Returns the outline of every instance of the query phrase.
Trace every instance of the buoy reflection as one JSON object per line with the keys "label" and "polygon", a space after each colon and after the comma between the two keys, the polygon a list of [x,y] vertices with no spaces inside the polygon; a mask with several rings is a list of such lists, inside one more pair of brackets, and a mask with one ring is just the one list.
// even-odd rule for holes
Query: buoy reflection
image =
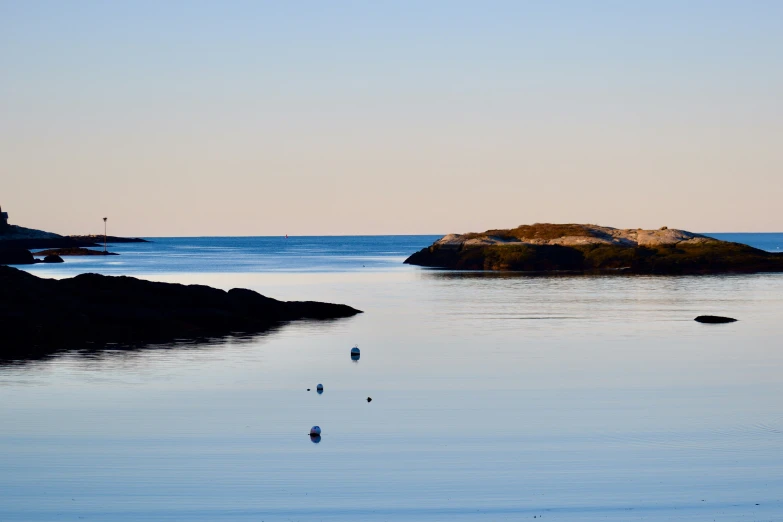
{"label": "buoy reflection", "polygon": [[310,435],[311,442],[317,444],[321,441],[321,436],[319,435]]}

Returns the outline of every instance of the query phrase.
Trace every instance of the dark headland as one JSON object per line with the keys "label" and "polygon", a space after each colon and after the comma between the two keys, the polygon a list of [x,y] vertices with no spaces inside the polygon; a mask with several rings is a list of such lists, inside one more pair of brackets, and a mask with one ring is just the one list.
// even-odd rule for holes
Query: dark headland
{"label": "dark headland", "polygon": [[236,333],[258,333],[274,327],[281,322],[303,319],[333,319],[353,316],[362,312],[346,305],[315,302],[286,302],[273,299],[247,289],[222,290],[206,286],[152,282],[126,276],[116,277],[88,274],[60,280],[44,279],[11,267],[0,266],[0,359],[12,359],[17,356],[76,346],[82,343],[148,343],[219,336]]}
{"label": "dark headland", "polygon": [[783,272],[783,254],[771,253],[742,244],[719,240],[695,233],[663,227],[657,230],[621,229],[594,225],[572,224],[533,224],[510,229],[489,230],[483,233],[449,234],[406,259],[405,263],[420,266],[456,270],[516,271],[538,273],[570,272],[577,273],[680,274],[697,274],[771,272]]}
{"label": "dark headland", "polygon": [[[63,236],[55,233],[13,225],[9,223],[9,215],[0,208],[0,264],[30,264],[38,262],[51,262],[56,257],[62,263],[60,256],[87,255],[117,255],[106,252],[86,249],[82,247],[103,247],[108,243],[129,243],[148,242],[141,238],[127,238],[114,236],[92,235],[83,235]],[[48,249],[50,250],[33,254],[29,250]],[[50,261],[37,259],[34,255],[46,256]]]}
{"label": "dark headland", "polygon": [[90,256],[113,255],[120,255],[115,253],[106,251],[89,249],[78,247],[72,247],[68,248],[49,249],[36,252],[35,255],[42,256],[54,255],[61,256]]}

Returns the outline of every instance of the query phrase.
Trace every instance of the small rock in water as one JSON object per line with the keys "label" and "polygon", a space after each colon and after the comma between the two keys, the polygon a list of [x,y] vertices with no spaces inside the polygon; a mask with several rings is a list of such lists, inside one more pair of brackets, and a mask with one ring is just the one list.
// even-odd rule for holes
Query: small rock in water
{"label": "small rock in water", "polygon": [[371,397],[367,397],[367,399],[366,399],[368,403],[371,402],[372,402],[372,398]]}
{"label": "small rock in water", "polygon": [[312,437],[321,435],[321,429],[320,427],[316,425],[317,426],[313,426],[310,431],[310,436]]}
{"label": "small rock in water", "polygon": [[360,351],[358,347],[359,346],[354,346],[351,350],[351,355],[360,355]]}
{"label": "small rock in water", "polygon": [[737,319],[727,317],[707,315],[703,315],[695,318],[695,321],[702,323],[715,324],[727,323],[736,322]]}
{"label": "small rock in water", "polygon": [[318,384],[316,390],[318,394],[322,394],[324,390],[323,391],[323,386],[322,384]]}
{"label": "small rock in water", "polygon": [[310,387],[309,389],[308,387],[307,391],[311,391]]}

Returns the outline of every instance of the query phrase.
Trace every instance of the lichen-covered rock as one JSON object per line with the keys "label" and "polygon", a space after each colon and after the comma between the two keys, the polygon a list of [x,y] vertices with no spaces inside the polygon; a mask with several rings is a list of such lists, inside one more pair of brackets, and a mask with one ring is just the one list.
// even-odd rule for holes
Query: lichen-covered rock
{"label": "lichen-covered rock", "polygon": [[770,253],[741,244],[723,241],[686,231],[663,227],[657,230],[619,229],[594,225],[568,224],[533,224],[505,230],[489,230],[483,233],[449,234],[409,257],[404,263],[428,267],[462,270],[501,270],[531,272],[552,272],[559,271],[591,273],[595,272],[669,274],[700,274],[730,272],[760,272],[783,271],[783,254]]}

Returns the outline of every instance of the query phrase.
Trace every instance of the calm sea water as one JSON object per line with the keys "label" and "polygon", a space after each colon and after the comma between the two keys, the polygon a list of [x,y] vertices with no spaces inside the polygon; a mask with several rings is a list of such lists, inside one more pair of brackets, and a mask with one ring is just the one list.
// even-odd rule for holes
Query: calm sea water
{"label": "calm sea water", "polygon": [[[506,274],[462,274],[425,270],[400,264],[407,255],[433,241],[431,236],[391,237],[233,238],[157,238],[153,243],[114,245],[118,257],[70,258],[64,265],[34,265],[28,270],[41,276],[61,277],[89,271],[230,288],[247,287],[280,299],[309,299],[348,303],[366,312],[353,318],[330,322],[295,322],[263,335],[95,354],[72,352],[52,359],[0,366],[0,521],[84,520],[371,520],[694,520],[783,520],[783,274],[688,277],[524,277]],[[713,235],[773,250],[783,246],[783,234]],[[691,319],[707,312],[740,318],[730,325],[700,325]],[[306,433],[316,423],[324,432],[316,445]],[[359,362],[351,361],[348,350],[356,343],[363,351]]]}

